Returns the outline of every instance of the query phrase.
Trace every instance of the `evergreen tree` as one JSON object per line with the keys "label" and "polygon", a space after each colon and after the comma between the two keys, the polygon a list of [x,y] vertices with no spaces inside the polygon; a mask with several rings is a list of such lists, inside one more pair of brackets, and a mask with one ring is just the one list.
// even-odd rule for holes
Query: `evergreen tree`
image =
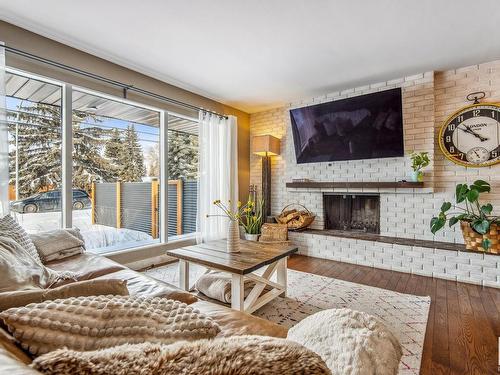
{"label": "evergreen tree", "polygon": [[[176,131],[169,131],[168,138],[168,167],[169,179],[196,179],[198,175],[198,136]],[[147,163],[147,176],[154,177],[159,177],[159,144],[155,144],[148,151],[146,155]]]}
{"label": "evergreen tree", "polygon": [[[24,104],[22,101],[17,107],[17,112],[8,112],[10,139],[13,148],[9,155],[11,184],[15,184],[16,158],[16,144],[17,144],[19,179],[19,196],[25,197],[46,189],[56,189],[61,187],[62,170],[61,151],[62,142],[61,125],[61,107],[39,103]],[[110,170],[110,164],[101,155],[101,150],[107,131],[97,126],[85,125],[81,123],[93,118],[87,113],[74,111],[73,116],[73,166],[74,186],[80,188],[89,190],[91,182],[98,179],[107,180],[112,177]]]}
{"label": "evergreen tree", "polygon": [[111,136],[106,142],[104,155],[110,161],[116,164],[118,164],[123,148],[123,141],[117,128],[114,128],[111,132]]}
{"label": "evergreen tree", "polygon": [[121,158],[123,154],[124,144],[123,140],[119,131],[116,127],[111,132],[111,137],[107,140],[106,139],[104,155],[108,160],[111,165],[114,179],[116,181],[119,177],[122,171]]}
{"label": "evergreen tree", "polygon": [[123,148],[120,154],[120,161],[121,171],[119,175],[120,179],[125,182],[140,182],[145,174],[144,157],[141,145],[140,145],[134,125],[129,125],[125,131],[123,144]]}
{"label": "evergreen tree", "polygon": [[198,175],[198,137],[195,135],[183,132],[175,131],[169,131],[168,136],[168,173],[169,179],[196,179]]}
{"label": "evergreen tree", "polygon": [[[59,188],[61,181],[61,134],[60,107],[44,105],[31,106],[22,102],[17,107],[17,112],[9,112],[8,114],[11,149],[9,155],[10,185],[15,183],[17,165],[19,177],[17,189],[20,197],[26,197],[49,187]],[[16,161],[16,145],[17,147],[17,164]]]}
{"label": "evergreen tree", "polygon": [[85,112],[81,112],[73,111],[73,187],[80,188],[90,192],[92,182],[97,180],[105,182],[114,181],[116,177],[116,173],[112,165],[107,158],[102,155],[105,142],[109,135],[110,131],[100,127],[81,123],[92,119],[97,120]]}

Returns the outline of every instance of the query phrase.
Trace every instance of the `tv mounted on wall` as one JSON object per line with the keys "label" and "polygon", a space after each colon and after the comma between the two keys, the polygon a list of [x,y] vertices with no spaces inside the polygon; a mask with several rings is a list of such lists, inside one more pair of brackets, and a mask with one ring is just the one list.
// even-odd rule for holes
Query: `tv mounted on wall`
{"label": "tv mounted on wall", "polygon": [[397,157],[404,156],[404,149],[401,88],[397,88],[379,92],[296,109],[290,110],[291,123],[297,163],[306,163]]}

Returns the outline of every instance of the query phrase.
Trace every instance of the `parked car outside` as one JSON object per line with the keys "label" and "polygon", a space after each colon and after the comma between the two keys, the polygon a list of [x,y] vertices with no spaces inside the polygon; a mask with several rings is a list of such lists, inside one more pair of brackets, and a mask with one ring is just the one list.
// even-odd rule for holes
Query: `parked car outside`
{"label": "parked car outside", "polygon": [[[10,202],[10,209],[15,212],[20,213],[29,213],[46,212],[61,211],[61,190],[53,190],[45,192],[39,193],[24,199]],[[91,207],[91,200],[88,193],[84,190],[80,189],[73,189],[73,209],[79,210]]]}

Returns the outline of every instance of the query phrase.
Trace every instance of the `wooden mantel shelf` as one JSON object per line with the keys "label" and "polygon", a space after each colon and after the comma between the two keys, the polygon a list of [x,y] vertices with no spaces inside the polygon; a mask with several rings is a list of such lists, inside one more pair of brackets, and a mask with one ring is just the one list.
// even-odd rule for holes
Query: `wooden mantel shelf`
{"label": "wooden mantel shelf", "polygon": [[304,188],[329,189],[342,188],[346,189],[353,188],[382,189],[403,189],[424,188],[424,182],[398,182],[394,181],[390,182],[372,182],[374,181],[366,182],[348,182],[332,181],[328,182],[308,181],[302,182],[287,182],[286,185],[287,188]]}

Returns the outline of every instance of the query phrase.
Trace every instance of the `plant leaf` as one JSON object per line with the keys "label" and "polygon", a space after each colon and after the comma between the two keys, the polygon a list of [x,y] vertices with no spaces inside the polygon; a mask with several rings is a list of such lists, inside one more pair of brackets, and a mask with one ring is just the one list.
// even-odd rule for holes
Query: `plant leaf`
{"label": "plant leaf", "polygon": [[490,192],[491,188],[489,183],[483,180],[476,180],[471,187],[472,189],[473,187],[475,188],[480,192]]}
{"label": "plant leaf", "polygon": [[466,194],[467,194],[469,190],[466,184],[458,184],[456,187],[456,202],[459,203],[463,202],[466,198]]}
{"label": "plant leaf", "polygon": [[457,217],[451,217],[449,220],[449,227],[451,227],[456,224],[459,220],[459,218]]}
{"label": "plant leaf", "polygon": [[472,203],[473,202],[474,202],[478,199],[479,195],[479,191],[474,188],[473,188],[469,190],[467,194],[467,200]]}
{"label": "plant leaf", "polygon": [[493,206],[489,203],[488,204],[481,206],[481,212],[482,212],[486,215],[492,214],[491,213],[493,209]]}
{"label": "plant leaf", "polygon": [[441,211],[444,212],[448,211],[451,207],[451,203],[449,202],[444,202],[441,207]]}
{"label": "plant leaf", "polygon": [[478,233],[480,234],[484,234],[488,232],[490,226],[490,222],[488,220],[484,220],[478,219],[471,223],[472,228]]}
{"label": "plant leaf", "polygon": [[444,226],[446,221],[445,219],[436,217],[434,217],[431,219],[430,228],[432,233],[434,234]]}
{"label": "plant leaf", "polygon": [[482,242],[481,246],[486,250],[488,250],[491,246],[491,241],[488,239],[484,239]]}

